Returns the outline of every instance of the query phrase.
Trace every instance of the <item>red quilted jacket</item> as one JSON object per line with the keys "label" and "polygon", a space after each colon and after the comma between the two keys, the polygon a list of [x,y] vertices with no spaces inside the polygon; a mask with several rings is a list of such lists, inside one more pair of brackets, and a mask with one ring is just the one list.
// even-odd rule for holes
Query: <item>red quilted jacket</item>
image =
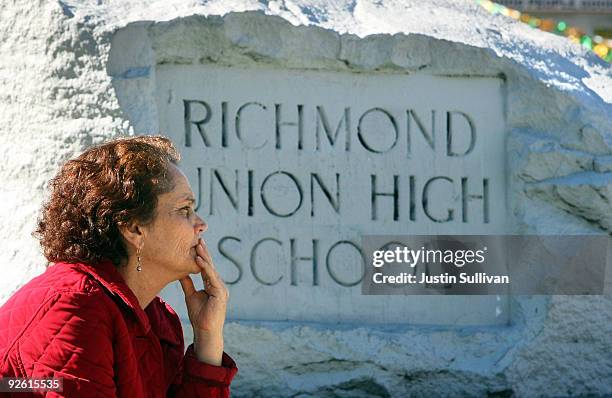
{"label": "red quilted jacket", "polygon": [[[139,307],[138,300],[109,260],[97,265],[56,263],[17,291],[0,309],[0,377],[48,377],[63,378],[63,392],[47,392],[47,397],[127,397],[131,398],[150,397],[230,397],[230,383],[237,371],[234,361],[224,352],[221,367],[197,361],[191,344],[184,355],[184,345],[181,325],[178,317],[170,306],[157,297],[143,310]],[[46,392],[6,394],[0,392],[0,396],[44,396]]]}

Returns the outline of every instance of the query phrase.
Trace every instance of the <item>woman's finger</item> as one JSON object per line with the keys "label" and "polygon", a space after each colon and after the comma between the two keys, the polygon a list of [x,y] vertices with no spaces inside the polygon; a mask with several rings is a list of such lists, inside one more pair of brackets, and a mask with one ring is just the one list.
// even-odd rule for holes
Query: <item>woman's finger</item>
{"label": "woman's finger", "polygon": [[211,263],[200,256],[197,256],[196,258],[199,264],[202,269],[201,275],[204,282],[208,280],[210,284],[214,287],[218,287],[223,285],[222,281],[219,274]]}
{"label": "woman's finger", "polygon": [[196,250],[197,254],[201,256],[204,260],[210,262],[213,267],[214,268],[215,268],[211,258],[210,253],[207,248],[205,243],[201,237],[197,246],[196,245]]}
{"label": "woman's finger", "polygon": [[204,283],[208,291],[219,297],[224,296],[227,300],[229,297],[229,293],[221,277],[215,267],[209,252],[203,239],[201,237],[196,248],[197,254],[196,258],[201,257],[201,265],[203,269],[201,273]]}
{"label": "woman's finger", "polygon": [[196,291],[195,288],[194,284],[192,280],[189,276],[184,277],[179,280],[184,293],[187,297],[191,295]]}
{"label": "woman's finger", "polygon": [[205,262],[208,263],[215,272],[216,274],[216,268],[214,264],[210,255],[210,253],[207,248],[204,241],[200,237],[200,242],[196,247],[196,251],[198,256],[202,257]]}
{"label": "woman's finger", "polygon": [[229,297],[229,292],[220,276],[214,268],[209,263],[204,261],[201,257],[197,257],[199,264],[203,269],[201,273],[204,283],[206,287],[206,291],[211,295],[217,297],[222,297],[227,300]]}

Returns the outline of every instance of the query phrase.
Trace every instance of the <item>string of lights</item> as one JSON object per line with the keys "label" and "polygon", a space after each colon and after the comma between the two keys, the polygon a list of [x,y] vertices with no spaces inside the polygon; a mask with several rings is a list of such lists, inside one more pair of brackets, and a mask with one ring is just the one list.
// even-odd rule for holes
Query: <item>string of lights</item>
{"label": "string of lights", "polygon": [[564,21],[555,21],[551,19],[543,19],[532,16],[526,13],[515,10],[489,0],[476,0],[476,2],[492,14],[501,14],[521,21],[530,25],[531,27],[536,28],[552,33],[564,36],[576,43],[581,45],[585,48],[594,52],[600,57],[606,61],[612,63],[612,40],[597,35],[591,37],[578,27],[570,26]]}

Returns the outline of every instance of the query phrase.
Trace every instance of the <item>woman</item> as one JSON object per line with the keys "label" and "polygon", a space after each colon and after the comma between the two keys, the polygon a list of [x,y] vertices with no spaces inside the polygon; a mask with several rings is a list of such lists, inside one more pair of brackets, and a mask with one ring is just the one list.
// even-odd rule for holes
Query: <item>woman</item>
{"label": "woman", "polygon": [[[51,196],[45,204],[34,235],[39,239],[46,258],[53,264],[14,294],[0,309],[0,376],[6,377],[62,379],[62,392],[46,392],[53,396],[78,397],[229,397],[229,385],[237,370],[235,363],[223,350],[223,329],[229,293],[216,270],[201,235],[208,226],[194,211],[194,196],[187,179],[177,166],[180,156],[169,139],[159,136],[139,136],[119,139],[88,149],[76,159],[68,161],[51,182]],[[185,353],[180,321],[172,308],[157,296],[163,287],[175,280],[180,280],[195,340]],[[190,275],[200,272],[206,290],[196,290]],[[45,391],[30,392],[31,395],[44,395]],[[14,395],[24,397],[22,391]]]}

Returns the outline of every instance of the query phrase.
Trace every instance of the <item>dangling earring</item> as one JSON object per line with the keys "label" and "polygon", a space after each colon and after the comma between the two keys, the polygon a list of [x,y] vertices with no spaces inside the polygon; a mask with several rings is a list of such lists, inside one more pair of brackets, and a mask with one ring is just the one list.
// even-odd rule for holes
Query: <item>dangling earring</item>
{"label": "dangling earring", "polygon": [[141,248],[139,248],[137,252],[137,265],[136,269],[139,273],[140,272],[142,271],[141,262],[141,255],[140,257]]}

